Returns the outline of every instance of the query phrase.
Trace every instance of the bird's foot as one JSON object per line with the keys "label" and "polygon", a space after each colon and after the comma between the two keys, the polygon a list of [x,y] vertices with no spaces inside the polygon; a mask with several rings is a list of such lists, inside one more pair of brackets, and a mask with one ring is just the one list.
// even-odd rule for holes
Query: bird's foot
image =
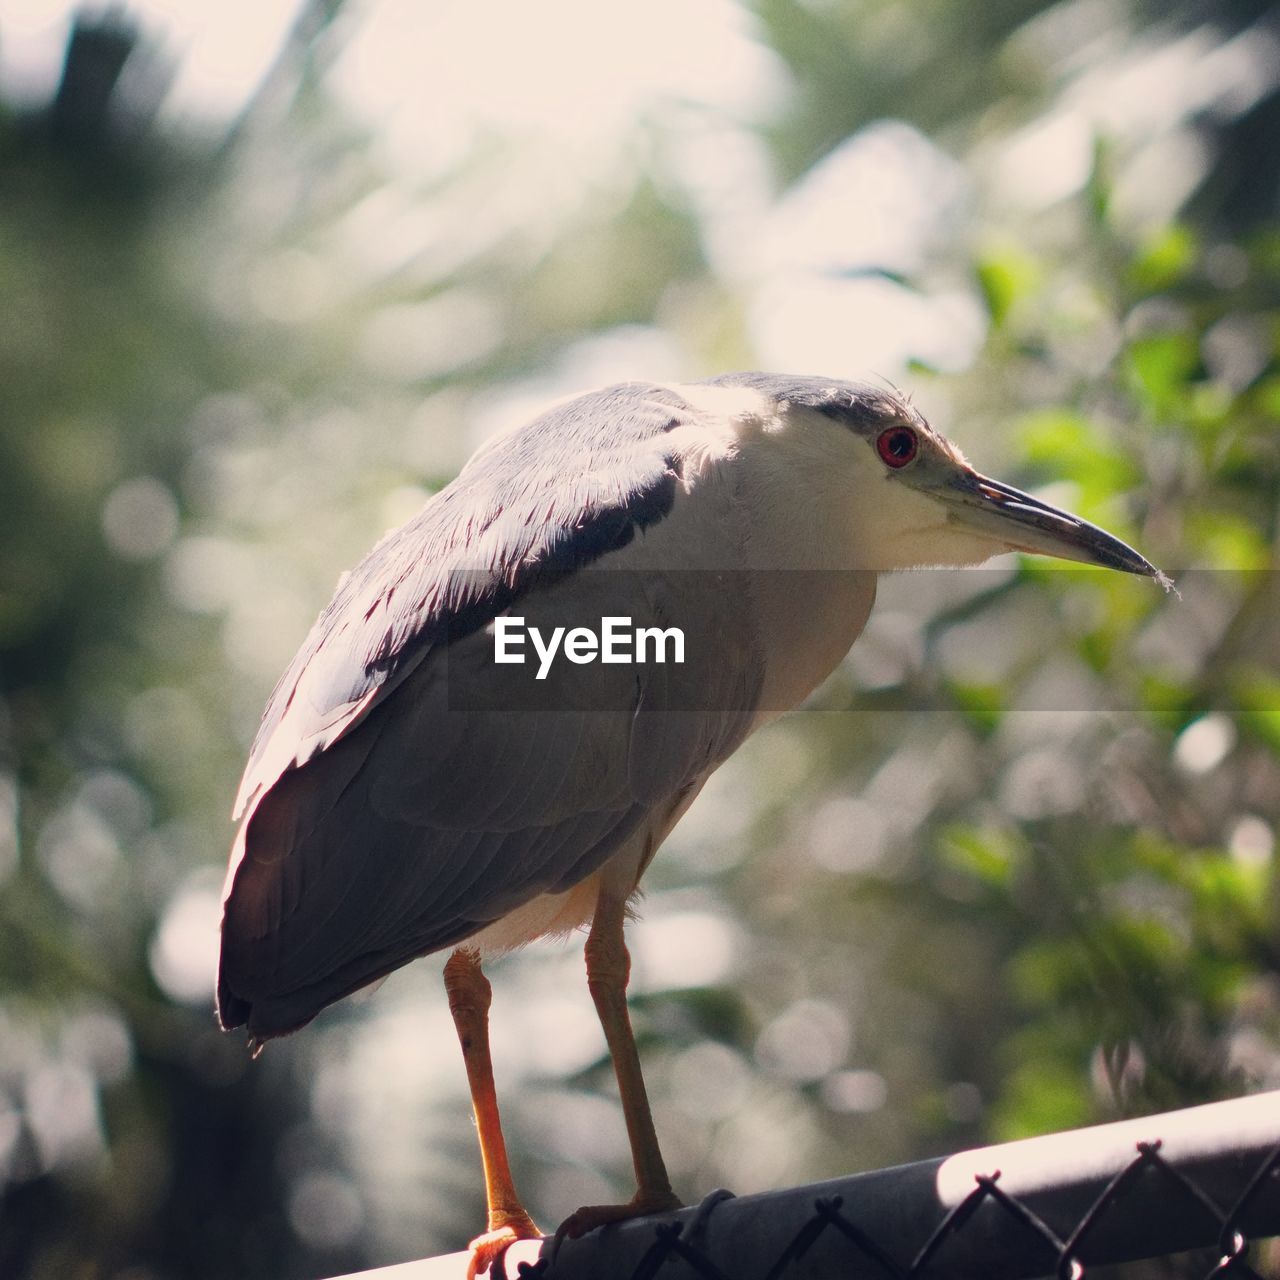
{"label": "bird's foot", "polygon": [[470,1241],[467,1280],[472,1280],[489,1271],[511,1245],[519,1240],[542,1238],[542,1233],[525,1212],[491,1215],[488,1231]]}
{"label": "bird's foot", "polygon": [[626,1204],[585,1206],[578,1209],[557,1228],[555,1239],[557,1243],[566,1239],[576,1239],[601,1226],[648,1215],[670,1212],[683,1207],[681,1201],[672,1193],[668,1191],[660,1193],[638,1193]]}

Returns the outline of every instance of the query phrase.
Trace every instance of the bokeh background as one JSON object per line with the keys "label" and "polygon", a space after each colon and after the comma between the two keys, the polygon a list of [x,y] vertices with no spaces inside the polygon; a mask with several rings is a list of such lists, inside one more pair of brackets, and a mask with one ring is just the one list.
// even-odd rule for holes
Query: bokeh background
{"label": "bokeh background", "polygon": [[[210,992],[230,799],[265,696],[343,570],[451,476],[480,440],[562,393],[612,379],[694,377],[742,367],[895,379],[984,469],[1069,505],[1132,541],[1179,580],[1181,601],[1140,580],[1011,560],[987,571],[895,579],[856,651],[807,708],[758,736],[715,778],[649,873],[633,1000],[658,1122],[678,1191],[758,1190],[1068,1126],[1280,1086],[1280,595],[1276,589],[1280,494],[1280,21],[1261,0],[742,0],[494,0],[141,0],[77,10],[60,0],[0,4],[0,1275],[38,1280],[297,1280],[461,1247],[482,1221],[481,1177],[436,958],[412,966],[250,1063],[241,1040],[216,1031]],[[578,1203],[630,1194],[630,1162],[577,945],[546,945],[496,966],[495,1055],[517,1172],[536,1216],[551,1226]]]}

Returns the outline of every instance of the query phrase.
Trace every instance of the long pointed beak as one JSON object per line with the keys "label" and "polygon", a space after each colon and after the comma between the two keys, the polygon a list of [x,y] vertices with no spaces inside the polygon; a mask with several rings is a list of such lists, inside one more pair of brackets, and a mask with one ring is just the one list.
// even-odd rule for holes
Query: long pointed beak
{"label": "long pointed beak", "polygon": [[1010,549],[1052,556],[1165,580],[1164,575],[1135,550],[1102,529],[1012,487],[970,471],[964,471],[940,495],[948,508],[952,520],[959,526],[1003,544]]}

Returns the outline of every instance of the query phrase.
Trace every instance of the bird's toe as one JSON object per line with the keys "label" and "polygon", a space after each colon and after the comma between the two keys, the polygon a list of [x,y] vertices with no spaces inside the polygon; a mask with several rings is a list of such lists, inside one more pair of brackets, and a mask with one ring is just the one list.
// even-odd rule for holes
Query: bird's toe
{"label": "bird's toe", "polygon": [[681,1201],[673,1194],[669,1192],[658,1194],[638,1194],[625,1204],[584,1206],[579,1208],[561,1224],[556,1233],[557,1242],[567,1239],[577,1239],[598,1227],[635,1218],[674,1211],[683,1207]]}
{"label": "bird's toe", "polygon": [[527,1215],[506,1221],[470,1241],[467,1280],[473,1280],[489,1271],[511,1245],[520,1240],[541,1238],[542,1233]]}

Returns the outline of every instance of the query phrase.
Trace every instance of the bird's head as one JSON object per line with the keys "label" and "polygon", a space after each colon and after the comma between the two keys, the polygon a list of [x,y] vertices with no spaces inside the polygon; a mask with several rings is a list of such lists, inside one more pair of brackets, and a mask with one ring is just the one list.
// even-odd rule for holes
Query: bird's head
{"label": "bird's head", "polygon": [[778,424],[799,418],[801,430],[787,433],[813,450],[812,459],[846,493],[857,528],[858,560],[865,566],[883,570],[977,565],[1002,552],[1023,551],[1154,577],[1167,587],[1167,578],[1136,551],[1106,531],[1015,488],[976,472],[955,445],[933,429],[907,397],[893,389],[865,383],[831,382],[813,378],[782,379],[771,375],[736,375],[762,381],[746,383],[778,405]]}

